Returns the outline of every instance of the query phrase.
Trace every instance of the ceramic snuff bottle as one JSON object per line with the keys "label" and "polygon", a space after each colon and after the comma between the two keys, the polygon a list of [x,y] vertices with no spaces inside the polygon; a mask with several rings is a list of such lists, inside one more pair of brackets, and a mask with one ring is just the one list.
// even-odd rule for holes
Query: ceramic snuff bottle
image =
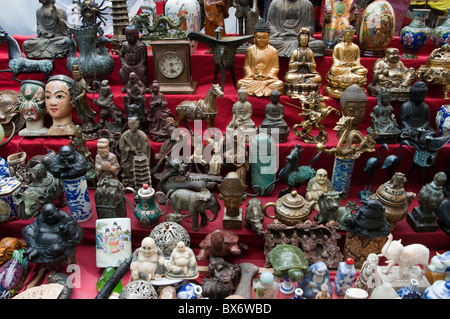
{"label": "ceramic snuff bottle", "polygon": [[353,258],[348,257],[345,261],[339,263],[334,283],[334,286],[336,294],[341,296],[345,295],[347,289],[352,287],[356,275],[356,271]]}
{"label": "ceramic snuff bottle", "polygon": [[255,299],[276,299],[278,287],[279,287],[279,282],[275,278],[271,272],[267,271],[261,273],[259,279],[255,279],[253,285],[255,292]]}

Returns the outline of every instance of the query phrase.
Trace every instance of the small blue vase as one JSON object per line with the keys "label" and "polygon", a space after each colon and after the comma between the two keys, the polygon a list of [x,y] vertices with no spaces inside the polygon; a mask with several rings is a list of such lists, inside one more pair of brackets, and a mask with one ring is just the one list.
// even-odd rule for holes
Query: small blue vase
{"label": "small blue vase", "polygon": [[348,195],[351,183],[352,175],[354,167],[355,159],[341,159],[336,157],[334,163],[333,169],[332,180],[331,179],[333,189],[338,192],[343,191]]}
{"label": "small blue vase", "polygon": [[404,51],[402,58],[407,59],[418,59],[418,53],[428,42],[430,40],[432,31],[425,23],[426,18],[430,15],[430,9],[413,9],[413,20],[410,25],[406,26],[401,30],[400,35],[400,42],[401,46]]}
{"label": "small blue vase", "polygon": [[403,299],[422,299],[422,297],[421,293],[417,290],[418,283],[417,279],[411,279],[410,282],[409,286],[406,286],[402,288],[397,291],[398,295]]}
{"label": "small blue vase", "polygon": [[184,285],[178,290],[177,294],[177,298],[180,299],[201,299],[202,293],[202,287],[199,285],[191,283],[189,283]]}
{"label": "small blue vase", "polygon": [[86,178],[86,176],[82,176],[75,179],[64,179],[63,182],[70,214],[79,222],[84,222],[89,220],[93,215],[92,208],[89,196]]}

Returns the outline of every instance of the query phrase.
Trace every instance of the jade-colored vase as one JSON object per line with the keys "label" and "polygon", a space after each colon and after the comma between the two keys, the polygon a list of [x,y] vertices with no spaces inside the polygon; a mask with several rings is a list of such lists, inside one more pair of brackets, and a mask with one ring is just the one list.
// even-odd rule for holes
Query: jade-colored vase
{"label": "jade-colored vase", "polygon": [[425,23],[426,18],[430,15],[430,9],[413,9],[413,16],[414,14],[413,20],[410,25],[406,26],[401,30],[400,35],[400,42],[401,46],[404,51],[402,58],[407,59],[418,59],[418,54],[428,42],[430,40],[432,31]]}

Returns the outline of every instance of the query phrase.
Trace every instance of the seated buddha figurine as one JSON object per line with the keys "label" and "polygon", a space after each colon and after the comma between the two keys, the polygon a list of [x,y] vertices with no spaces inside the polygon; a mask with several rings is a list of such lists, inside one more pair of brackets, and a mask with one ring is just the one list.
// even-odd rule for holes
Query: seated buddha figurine
{"label": "seated buddha figurine", "polygon": [[237,87],[245,86],[246,89],[249,95],[256,96],[270,96],[271,92],[276,89],[282,93],[284,89],[283,81],[278,79],[279,67],[278,51],[272,46],[269,43],[270,30],[268,24],[261,18],[255,26],[254,43],[246,49],[243,71],[244,77],[237,82]]}
{"label": "seated buddha figurine", "polygon": [[280,104],[279,101],[281,94],[278,90],[273,90],[270,96],[270,103],[266,105],[265,110],[265,117],[262,123],[259,128],[261,134],[261,129],[266,130],[269,135],[273,136],[277,131],[278,137],[278,142],[282,143],[286,142],[290,129],[284,118],[285,113],[283,105]]}
{"label": "seated buddha figurine", "polygon": [[309,47],[310,31],[308,28],[302,28],[298,36],[298,46],[291,55],[289,63],[289,68],[285,76],[285,94],[292,97],[293,94],[298,94],[307,93],[313,91],[318,91],[322,82],[322,77],[316,69],[316,65],[313,52]]}
{"label": "seated buddha figurine", "polygon": [[372,125],[366,130],[370,134],[377,130],[378,134],[374,139],[379,143],[387,143],[391,144],[396,143],[396,141],[401,132],[396,121],[395,116],[393,113],[393,108],[390,103],[391,99],[391,94],[386,88],[382,87],[378,94],[377,99],[377,104],[370,115],[372,118]]}
{"label": "seated buddha figurine", "polygon": [[373,77],[371,82],[368,86],[369,95],[376,97],[381,90],[382,86],[391,92],[391,100],[396,101],[396,100],[403,101],[407,100],[409,95],[409,91],[416,78],[416,72],[414,68],[407,68],[400,59],[399,50],[396,48],[387,48],[385,51],[385,56],[377,60],[376,61],[373,68]]}
{"label": "seated buddha figurine", "polygon": [[336,44],[333,50],[333,62],[331,67],[326,76],[326,79],[328,83],[324,88],[324,93],[334,98],[339,98],[344,90],[352,84],[356,84],[363,88],[367,81],[367,75],[368,71],[360,62],[360,51],[359,46],[353,43],[353,38],[355,34],[355,30],[353,26],[349,25],[343,30],[343,42]]}
{"label": "seated buddha figurine", "polygon": [[241,87],[238,91],[238,101],[234,104],[232,108],[233,116],[231,121],[227,127],[227,131],[231,129],[232,131],[237,130],[241,133],[245,134],[246,136],[257,133],[257,129],[255,124],[251,118],[253,112],[252,105],[247,101],[248,93],[245,87]]}
{"label": "seated buddha figurine", "polygon": [[303,27],[310,29],[310,47],[315,56],[323,56],[326,49],[325,43],[321,40],[314,39],[312,36],[314,32],[315,25],[314,14],[314,5],[308,0],[272,0],[268,9],[267,20],[269,22],[271,33],[270,38],[270,42],[278,51],[279,56],[290,57],[292,53],[298,46],[298,35]]}
{"label": "seated buddha figurine", "polygon": [[430,113],[428,104],[425,103],[425,99],[428,91],[428,88],[424,82],[418,81],[411,87],[409,95],[410,95],[409,100],[403,103],[400,109],[399,118],[399,125],[401,132],[401,139],[410,139],[414,140],[420,144],[424,144],[425,140],[427,136],[433,138],[437,137],[438,133],[433,129],[430,123]]}

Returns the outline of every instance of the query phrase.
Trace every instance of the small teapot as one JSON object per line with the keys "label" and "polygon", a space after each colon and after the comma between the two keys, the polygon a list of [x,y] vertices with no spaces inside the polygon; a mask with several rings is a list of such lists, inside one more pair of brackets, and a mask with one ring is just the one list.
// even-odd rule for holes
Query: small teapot
{"label": "small teapot", "polygon": [[[299,223],[301,223],[307,220],[312,211],[313,203],[306,200],[296,191],[294,189],[292,192],[285,195],[280,198],[275,202],[270,202],[264,205],[262,211],[264,215],[268,218],[273,219],[278,219],[282,223],[288,226],[293,226]],[[275,215],[270,217],[267,213],[267,209],[273,206],[275,209]]]}
{"label": "small teapot", "polygon": [[[159,218],[161,215],[161,208],[158,203],[166,203],[167,199],[166,195],[160,191],[155,192],[155,190],[147,184],[143,184],[142,188],[137,191],[137,204],[135,208],[127,198],[129,204],[133,207],[135,216],[141,224],[144,227],[148,228],[153,226],[157,223]],[[126,190],[130,190],[134,193],[136,198],[136,193],[134,189],[127,187]],[[154,199],[158,202],[157,204]]]}

